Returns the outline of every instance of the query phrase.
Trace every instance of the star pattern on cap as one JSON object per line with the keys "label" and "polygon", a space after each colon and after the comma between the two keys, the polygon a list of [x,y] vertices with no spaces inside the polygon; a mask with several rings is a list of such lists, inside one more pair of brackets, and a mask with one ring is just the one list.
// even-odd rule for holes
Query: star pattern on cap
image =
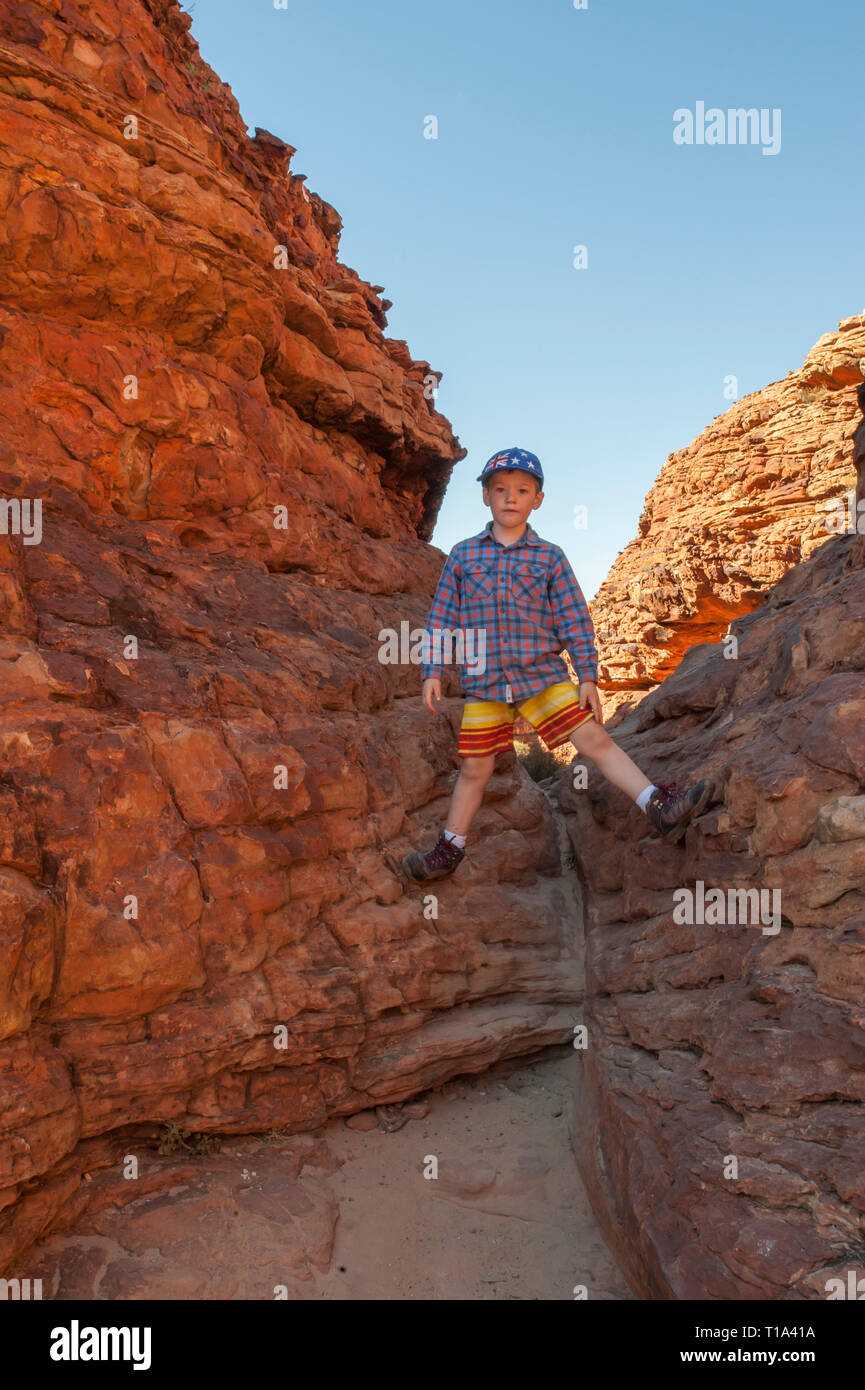
{"label": "star pattern on cap", "polygon": [[485,479],[498,469],[517,468],[531,472],[542,477],[540,464],[533,454],[521,449],[514,448],[507,450],[501,451],[488,460],[484,466],[481,477]]}

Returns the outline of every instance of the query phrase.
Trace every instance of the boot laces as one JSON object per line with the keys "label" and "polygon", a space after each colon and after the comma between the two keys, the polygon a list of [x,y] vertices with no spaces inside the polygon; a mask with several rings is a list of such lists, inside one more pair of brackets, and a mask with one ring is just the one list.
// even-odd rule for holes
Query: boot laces
{"label": "boot laces", "polygon": [[670,784],[656,781],[655,785],[657,789],[661,794],[663,800],[666,801],[678,794],[679,789],[676,783]]}
{"label": "boot laces", "polygon": [[425,857],[429,865],[436,868],[447,866],[459,852],[459,848],[442,835],[433,849]]}

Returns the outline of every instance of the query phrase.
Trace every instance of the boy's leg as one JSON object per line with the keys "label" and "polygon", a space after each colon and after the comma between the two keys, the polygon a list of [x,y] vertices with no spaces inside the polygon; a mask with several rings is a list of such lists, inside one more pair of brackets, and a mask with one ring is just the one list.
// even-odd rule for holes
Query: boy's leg
{"label": "boy's leg", "polygon": [[644,790],[652,785],[651,781],[614,741],[593,716],[572,733],[571,742],[578,752],[587,756],[595,763],[606,779],[625,792],[635,801]]}
{"label": "boy's leg", "polygon": [[453,790],[445,825],[445,829],[455,835],[466,836],[472,821],[482,802],[485,787],[494,769],[495,753],[483,756],[462,756],[460,772]]}
{"label": "boy's leg", "polygon": [[690,820],[704,808],[713,791],[713,781],[703,778],[685,790],[663,784],[653,784],[593,718],[572,732],[571,743],[581,753],[589,757],[608,780],[628,794],[648,817],[653,826],[670,842],[676,842],[682,837]]}
{"label": "boy's leg", "polygon": [[548,748],[552,749],[570,740],[579,752],[587,754],[607,779],[635,800],[651,783],[622,749],[618,747],[594,717],[591,710],[580,710],[577,690],[570,680],[555,683],[537,695],[531,697],[519,706],[519,712],[533,725]]}
{"label": "boy's leg", "polygon": [[445,834],[460,836],[463,844],[471,823],[482,802],[485,787],[493,771],[496,754],[513,750],[513,727],[515,707],[504,702],[485,700],[467,700],[463,712],[458,742],[458,753],[461,764],[459,776],[453,790],[445,826]]}
{"label": "boy's leg", "polygon": [[580,710],[576,690],[570,681],[555,684],[522,704],[518,709],[535,727],[548,747],[552,749],[569,740],[577,751],[589,757],[609,781],[630,796],[658,830],[673,843],[680,838],[691,818],[702,810],[713,790],[711,781],[703,778],[684,792],[662,783],[655,785],[614,741],[590,711]]}
{"label": "boy's leg", "polygon": [[464,858],[466,837],[472,821],[481,804],[485,787],[494,769],[496,752],[511,750],[514,708],[498,701],[468,701],[465,706],[459,735],[458,752],[461,762],[460,772],[453,790],[444,827],[434,848],[426,854],[414,851],[404,857],[402,863],[404,870],[416,881],[423,882],[449,876]]}

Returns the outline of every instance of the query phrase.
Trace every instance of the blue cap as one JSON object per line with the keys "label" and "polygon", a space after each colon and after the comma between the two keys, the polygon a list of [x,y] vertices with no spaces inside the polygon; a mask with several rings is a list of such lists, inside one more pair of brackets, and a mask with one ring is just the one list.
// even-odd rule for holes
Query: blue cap
{"label": "blue cap", "polygon": [[478,476],[477,481],[487,482],[492,474],[502,469],[515,469],[526,472],[537,478],[542,488],[544,481],[542,467],[536,455],[528,451],[517,448],[511,448],[499,452],[489,459],[484,466],[482,473]]}

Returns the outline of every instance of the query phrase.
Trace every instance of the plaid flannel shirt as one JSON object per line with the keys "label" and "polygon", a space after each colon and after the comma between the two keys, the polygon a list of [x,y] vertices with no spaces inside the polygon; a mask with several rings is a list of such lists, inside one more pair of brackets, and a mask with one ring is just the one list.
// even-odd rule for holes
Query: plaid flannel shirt
{"label": "plaid flannel shirt", "polygon": [[[517,703],[570,676],[560,651],[568,650],[580,680],[597,680],[598,662],[592,616],[563,549],[540,538],[529,524],[518,542],[505,548],[493,535],[491,520],[479,534],[455,544],[448,557],[435,592],[426,627],[427,639],[434,644],[436,631],[485,630],[486,668],[480,673],[464,660],[461,665],[463,693],[467,697]],[[431,645],[427,653],[432,659],[421,664],[422,677],[440,676],[450,653],[447,641],[440,638],[440,650]],[[467,639],[464,656],[471,653]]]}

